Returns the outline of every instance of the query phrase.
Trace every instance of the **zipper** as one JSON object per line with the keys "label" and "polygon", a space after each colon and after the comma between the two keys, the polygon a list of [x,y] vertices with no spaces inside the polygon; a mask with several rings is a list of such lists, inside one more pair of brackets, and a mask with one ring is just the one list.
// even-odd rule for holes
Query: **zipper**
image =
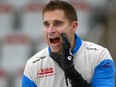
{"label": "zipper", "polygon": [[68,86],[68,79],[65,73],[65,76],[66,86]]}

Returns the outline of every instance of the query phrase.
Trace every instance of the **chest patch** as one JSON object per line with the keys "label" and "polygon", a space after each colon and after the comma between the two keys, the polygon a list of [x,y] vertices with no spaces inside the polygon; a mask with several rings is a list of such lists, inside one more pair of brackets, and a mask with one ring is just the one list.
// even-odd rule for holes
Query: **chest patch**
{"label": "chest patch", "polygon": [[54,68],[50,67],[46,67],[48,68],[41,68],[39,72],[38,70],[37,77],[37,78],[41,78],[51,76],[55,75],[54,74]]}

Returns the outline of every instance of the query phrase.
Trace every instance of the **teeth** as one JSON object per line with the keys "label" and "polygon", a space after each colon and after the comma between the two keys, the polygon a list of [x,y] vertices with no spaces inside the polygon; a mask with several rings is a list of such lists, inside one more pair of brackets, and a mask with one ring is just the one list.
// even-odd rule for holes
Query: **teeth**
{"label": "teeth", "polygon": [[54,45],[56,43],[53,42],[50,44]]}
{"label": "teeth", "polygon": [[55,40],[53,38],[52,43],[53,44],[55,44]]}
{"label": "teeth", "polygon": [[52,45],[54,44],[53,42]]}

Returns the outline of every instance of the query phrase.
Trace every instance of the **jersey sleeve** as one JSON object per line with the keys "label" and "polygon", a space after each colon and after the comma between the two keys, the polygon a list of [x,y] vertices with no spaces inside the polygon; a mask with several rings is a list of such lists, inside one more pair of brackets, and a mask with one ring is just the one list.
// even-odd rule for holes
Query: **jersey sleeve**
{"label": "jersey sleeve", "polygon": [[115,70],[114,63],[111,57],[109,52],[107,51],[109,50],[104,50],[106,51],[101,52],[101,54],[99,54],[99,59],[102,59],[100,60],[96,60],[101,62],[95,67],[94,72],[93,78],[92,81],[92,87],[115,87]]}
{"label": "jersey sleeve", "polygon": [[28,61],[25,68],[22,78],[22,87],[37,87],[37,86],[34,81],[33,78],[31,67],[31,65],[30,61]]}
{"label": "jersey sleeve", "polygon": [[37,87],[35,83],[27,77],[24,75],[22,77],[22,87]]}

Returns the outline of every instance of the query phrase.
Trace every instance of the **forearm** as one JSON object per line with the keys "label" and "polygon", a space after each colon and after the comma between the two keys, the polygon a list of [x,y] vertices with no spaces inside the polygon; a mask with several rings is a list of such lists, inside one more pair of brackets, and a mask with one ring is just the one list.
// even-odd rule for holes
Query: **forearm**
{"label": "forearm", "polygon": [[68,78],[69,78],[72,85],[72,87],[91,87],[89,83],[85,80],[83,78],[81,75],[75,68],[73,68],[66,70],[65,73],[67,77]]}

